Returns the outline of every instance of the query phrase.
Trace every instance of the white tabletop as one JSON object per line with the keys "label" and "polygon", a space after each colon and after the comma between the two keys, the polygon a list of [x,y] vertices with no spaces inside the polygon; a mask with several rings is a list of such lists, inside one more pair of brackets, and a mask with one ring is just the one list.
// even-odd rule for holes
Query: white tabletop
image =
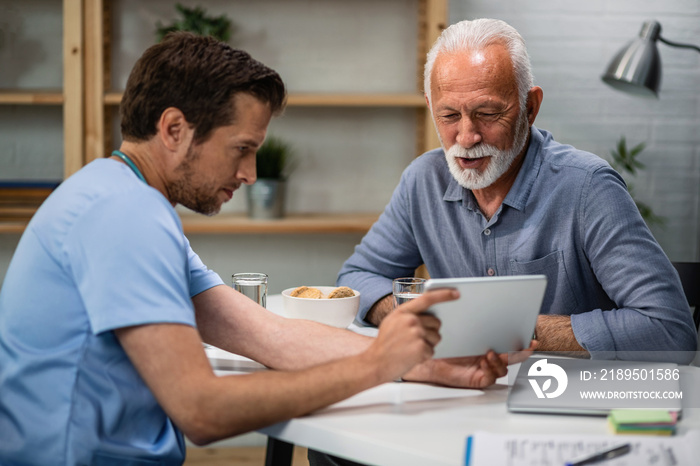
{"label": "white tabletop", "polygon": [[[500,379],[497,384],[484,390],[451,389],[423,384],[405,383],[385,384],[307,416],[274,425],[259,431],[264,434],[287,442],[340,456],[364,463],[380,465],[463,465],[467,437],[477,431],[520,434],[562,434],[567,433],[601,435],[609,435],[606,417],[509,413],[506,408],[508,377]],[[683,392],[683,414],[678,426],[678,435],[700,427],[700,367],[681,367],[681,388]],[[260,369],[256,363],[215,349],[208,349],[209,357],[223,369],[229,360],[232,368],[237,365],[244,371]],[[268,308],[283,315],[280,296],[268,296]]]}

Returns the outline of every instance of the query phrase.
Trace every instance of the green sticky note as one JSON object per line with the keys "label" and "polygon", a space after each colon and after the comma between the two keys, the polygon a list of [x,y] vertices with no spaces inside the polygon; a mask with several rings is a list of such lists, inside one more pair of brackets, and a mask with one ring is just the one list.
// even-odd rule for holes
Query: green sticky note
{"label": "green sticky note", "polygon": [[615,424],[619,424],[664,423],[670,423],[674,422],[673,416],[668,411],[660,410],[625,409],[621,410],[612,410],[609,414],[610,421]]}

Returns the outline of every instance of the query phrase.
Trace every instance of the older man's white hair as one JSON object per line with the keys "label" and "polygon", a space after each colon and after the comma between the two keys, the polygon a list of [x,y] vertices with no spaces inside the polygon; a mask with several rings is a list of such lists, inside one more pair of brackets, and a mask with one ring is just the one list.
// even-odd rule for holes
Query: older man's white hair
{"label": "older man's white hair", "polygon": [[469,50],[481,50],[493,44],[504,44],[508,50],[513,64],[521,111],[525,109],[528,92],[534,85],[529,56],[523,38],[515,29],[504,21],[493,19],[477,19],[472,21],[467,20],[456,23],[445,29],[432,47],[427,56],[424,73],[424,91],[432,107],[430,88],[432,70],[437,56],[443,53],[456,53]]}

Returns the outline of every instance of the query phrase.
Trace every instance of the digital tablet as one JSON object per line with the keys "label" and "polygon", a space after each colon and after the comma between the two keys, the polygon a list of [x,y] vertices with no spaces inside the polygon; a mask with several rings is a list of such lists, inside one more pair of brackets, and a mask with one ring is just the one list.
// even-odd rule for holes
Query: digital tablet
{"label": "digital tablet", "polygon": [[529,347],[546,288],[547,281],[545,275],[513,276],[430,279],[426,282],[425,290],[444,288],[456,288],[460,293],[458,300],[439,303],[432,306],[429,311],[437,316],[442,322],[440,331],[442,339],[435,347],[435,358],[470,356],[484,354],[490,349],[500,353],[520,350]]}

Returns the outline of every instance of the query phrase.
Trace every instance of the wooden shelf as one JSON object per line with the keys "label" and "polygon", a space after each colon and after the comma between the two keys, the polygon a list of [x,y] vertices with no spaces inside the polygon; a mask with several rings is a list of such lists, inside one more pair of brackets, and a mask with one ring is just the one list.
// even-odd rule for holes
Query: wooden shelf
{"label": "wooden shelf", "polygon": [[[426,106],[424,95],[416,93],[394,94],[360,94],[344,93],[322,94],[306,93],[304,94],[288,94],[288,106],[307,107],[411,107],[422,108]],[[122,97],[122,92],[111,92],[104,95],[104,103],[108,105],[119,105]]]}
{"label": "wooden shelf", "polygon": [[30,219],[23,219],[21,220],[0,220],[0,234],[22,234],[26,226]]}
{"label": "wooden shelf", "polygon": [[[379,214],[364,213],[338,214],[294,214],[278,220],[258,220],[250,219],[244,214],[221,214],[211,217],[190,213],[181,215],[184,232],[188,234],[334,234],[353,233],[362,234],[366,233],[379,216]],[[0,234],[22,233],[26,226],[34,210],[24,212],[27,218],[7,219],[0,220]]]}
{"label": "wooden shelf", "polygon": [[20,222],[22,221],[29,220],[34,214],[39,206],[22,205],[12,206],[8,206],[0,205],[0,221]]}
{"label": "wooden shelf", "polygon": [[0,90],[0,104],[15,105],[62,105],[64,102],[64,98],[63,93],[59,90],[29,90],[25,91],[9,90]]}
{"label": "wooden shelf", "polygon": [[355,106],[378,107],[414,107],[423,108],[426,104],[422,94],[290,94],[288,97],[288,106]]}
{"label": "wooden shelf", "polygon": [[318,234],[341,233],[366,233],[379,216],[379,214],[353,213],[349,214],[294,214],[278,220],[262,220],[250,219],[244,214],[221,214],[211,217],[194,214],[181,214],[185,234]]}

